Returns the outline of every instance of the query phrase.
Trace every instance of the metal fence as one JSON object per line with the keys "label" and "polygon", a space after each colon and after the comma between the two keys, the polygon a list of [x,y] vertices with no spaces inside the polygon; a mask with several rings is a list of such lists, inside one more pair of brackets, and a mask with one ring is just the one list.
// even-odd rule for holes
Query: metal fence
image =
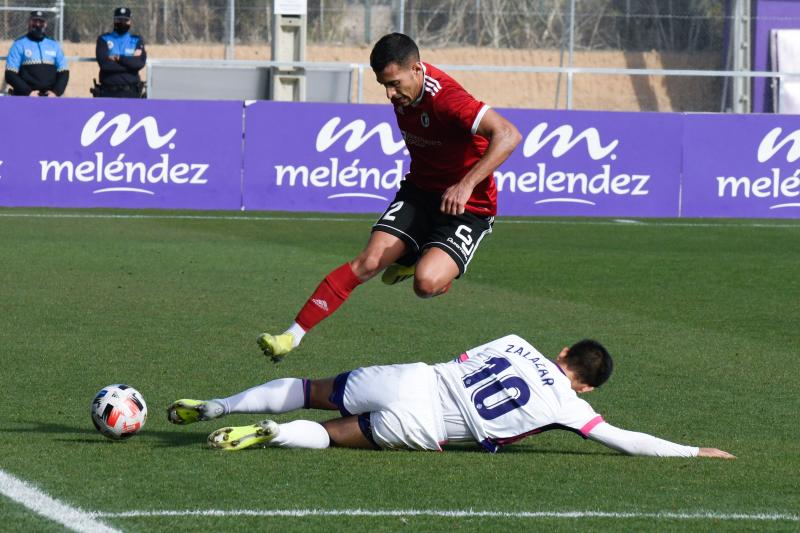
{"label": "metal fence", "polygon": [[[572,35],[576,49],[658,50],[706,51],[722,49],[726,24],[724,0],[328,0],[308,0],[308,34],[310,42],[330,44],[368,44],[387,31],[395,30],[408,33],[424,47],[469,46],[519,48],[559,47]],[[149,43],[224,42],[230,40],[239,43],[268,43],[271,37],[272,0],[133,0],[122,3],[133,10],[135,28]],[[98,34],[110,28],[114,3],[95,0],[0,0],[0,39],[11,39],[25,32],[27,13],[32,7],[53,11],[52,34],[72,42],[93,42]]]}

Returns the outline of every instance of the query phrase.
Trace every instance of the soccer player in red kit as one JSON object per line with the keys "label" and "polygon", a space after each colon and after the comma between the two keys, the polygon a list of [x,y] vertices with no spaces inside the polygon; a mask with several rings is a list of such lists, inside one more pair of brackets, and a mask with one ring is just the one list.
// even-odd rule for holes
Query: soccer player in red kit
{"label": "soccer player in red kit", "polygon": [[522,139],[516,127],[487,105],[476,99],[448,75],[430,64],[421,62],[418,48],[412,39],[400,33],[393,33],[380,38],[370,54],[370,65],[392,104],[411,159],[410,170],[394,199],[375,224],[365,249],[354,259],[331,271],[319,285],[298,313],[294,323],[281,335],[263,333],[257,342],[266,355],[277,361],[298,345],[307,331],[336,311],[356,287],[385,270],[382,280],[390,285],[413,276],[415,294],[424,298],[440,295],[449,289],[453,280],[464,273],[483,237],[491,231],[496,210],[496,186],[492,174],[509,156]]}

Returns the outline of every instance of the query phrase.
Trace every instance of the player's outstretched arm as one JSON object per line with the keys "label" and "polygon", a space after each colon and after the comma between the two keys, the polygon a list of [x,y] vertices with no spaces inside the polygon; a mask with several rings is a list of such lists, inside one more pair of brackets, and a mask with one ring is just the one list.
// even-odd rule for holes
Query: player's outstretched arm
{"label": "player's outstretched arm", "polygon": [[624,430],[603,422],[591,430],[588,437],[608,447],[629,455],[634,455],[664,457],[712,457],[732,459],[736,457],[721,450],[713,448],[700,448],[671,442],[645,433]]}
{"label": "player's outstretched arm", "polygon": [[728,459],[735,459],[737,457],[725,451],[715,448],[700,448],[698,453],[698,457],[708,457]]}

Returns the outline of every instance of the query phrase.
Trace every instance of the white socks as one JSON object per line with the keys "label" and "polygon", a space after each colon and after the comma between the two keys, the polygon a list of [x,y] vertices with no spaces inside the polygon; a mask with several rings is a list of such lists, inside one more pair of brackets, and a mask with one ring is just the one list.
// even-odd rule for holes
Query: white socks
{"label": "white socks", "polygon": [[[270,381],[229,397],[210,401],[223,407],[225,415],[241,413],[256,414],[270,414],[283,413],[303,408],[305,403],[305,392],[303,384],[304,380],[296,378],[283,378]],[[330,438],[324,427],[316,422],[304,420],[298,420],[280,424],[278,435],[270,442],[269,446],[292,448],[303,448],[320,449],[330,447]]]}
{"label": "white socks", "polygon": [[300,343],[302,339],[306,332],[300,325],[295,322],[293,322],[291,326],[287,329],[285,333],[291,333],[293,336],[293,348],[296,348]]}
{"label": "white socks", "polygon": [[283,413],[303,408],[305,401],[305,395],[302,379],[294,378],[283,378],[274,380],[251,388],[232,396],[214,401],[223,405],[226,414],[247,413],[268,414]]}
{"label": "white socks", "polygon": [[269,444],[269,446],[292,448],[296,448],[319,449],[328,448],[330,444],[330,438],[327,432],[323,426],[316,422],[304,420],[297,420],[288,423],[280,424],[278,434]]}

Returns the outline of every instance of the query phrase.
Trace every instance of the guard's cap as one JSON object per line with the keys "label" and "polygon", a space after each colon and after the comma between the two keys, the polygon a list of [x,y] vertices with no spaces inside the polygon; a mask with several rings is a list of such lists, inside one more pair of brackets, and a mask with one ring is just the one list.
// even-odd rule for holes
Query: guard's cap
{"label": "guard's cap", "polygon": [[131,11],[129,8],[125,7],[119,7],[114,10],[114,18],[129,19],[131,18]]}
{"label": "guard's cap", "polygon": [[30,13],[30,20],[41,20],[46,21],[46,19],[45,12],[41,10],[35,10]]}

